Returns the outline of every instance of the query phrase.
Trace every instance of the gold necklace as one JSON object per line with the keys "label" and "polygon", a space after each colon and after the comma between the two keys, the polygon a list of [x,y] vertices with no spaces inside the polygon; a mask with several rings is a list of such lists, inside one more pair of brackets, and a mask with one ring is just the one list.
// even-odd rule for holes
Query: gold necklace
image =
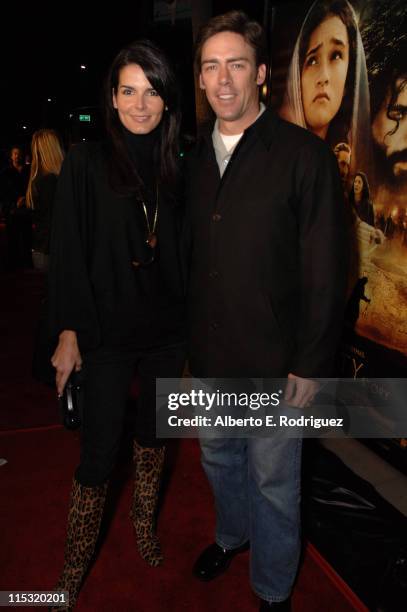
{"label": "gold necklace", "polygon": [[158,202],[159,198],[158,191],[158,183],[156,186],[156,203],[153,221],[152,228],[150,225],[147,209],[144,200],[141,201],[143,208],[147,226],[148,233],[147,237],[146,242],[149,247],[153,249],[156,247],[157,241],[157,236],[155,232],[157,223],[158,215]]}

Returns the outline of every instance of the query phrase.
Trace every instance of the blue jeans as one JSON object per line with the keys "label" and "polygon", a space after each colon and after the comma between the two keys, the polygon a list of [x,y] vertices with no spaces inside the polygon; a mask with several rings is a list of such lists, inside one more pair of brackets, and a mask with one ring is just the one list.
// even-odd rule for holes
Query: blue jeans
{"label": "blue jeans", "polygon": [[279,429],[267,438],[238,438],[234,439],[210,438],[201,438],[202,463],[214,492],[216,513],[216,543],[226,549],[233,549],[250,541],[250,567],[252,588],[258,596],[267,601],[281,601],[289,597],[297,571],[300,552],[300,480],[302,439],[288,438],[284,429]]}

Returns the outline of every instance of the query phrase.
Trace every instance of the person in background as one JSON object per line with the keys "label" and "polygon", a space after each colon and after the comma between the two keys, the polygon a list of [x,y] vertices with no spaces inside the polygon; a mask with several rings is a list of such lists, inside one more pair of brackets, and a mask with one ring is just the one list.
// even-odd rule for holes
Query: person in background
{"label": "person in background", "polygon": [[347,192],[351,161],[351,147],[346,143],[342,142],[337,144],[334,148],[334,152],[338,162],[338,166],[345,194]]}
{"label": "person in background", "polygon": [[358,171],[355,176],[353,181],[352,188],[349,195],[349,203],[353,208],[360,220],[375,228],[375,217],[373,204],[370,199],[370,191],[367,177],[363,172]]}
{"label": "person in background", "polygon": [[384,97],[372,121],[372,132],[376,162],[380,178],[388,186],[394,190],[407,194],[407,174],[407,69],[404,64],[404,70],[395,68],[389,80]]}
{"label": "person in background", "polygon": [[10,269],[14,269],[17,267],[31,267],[31,217],[25,203],[25,197],[29,175],[29,166],[24,164],[23,149],[19,146],[14,146],[10,149],[9,164],[2,172],[0,176],[0,199],[2,203],[2,213],[4,217],[6,226],[7,248],[7,264]]}
{"label": "person in background", "polygon": [[103,103],[107,135],[103,142],[78,144],[71,149],[63,165],[57,185],[51,237],[49,277],[48,324],[50,338],[55,338],[57,345],[51,361],[56,370],[56,387],[61,395],[71,373],[82,369],[84,401],[80,462],[73,479],[64,567],[56,589],[69,592],[69,609],[73,608],[83,579],[90,563],[97,539],[110,477],[119,450],[127,400],[134,371],[139,375],[139,388],[134,445],[135,485],[131,514],[140,555],[151,566],[158,566],[164,560],[154,527],[154,518],[165,454],[165,441],[155,436],[155,382],[157,377],[180,377],[183,371],[185,351],[184,324],[184,287],[179,240],[180,220],[178,139],[180,120],[177,83],[166,56],[149,40],[139,40],[122,49],[113,61],[106,79]]}
{"label": "person in background", "polygon": [[361,26],[369,73],[371,130],[373,153],[373,169],[368,174],[375,203],[387,218],[395,208],[404,208],[407,196],[407,64],[406,5],[405,0],[380,0],[382,1],[369,3],[368,18]]}
{"label": "person in background", "polygon": [[48,268],[49,246],[53,204],[58,177],[64,157],[64,153],[58,136],[54,130],[46,129],[40,129],[33,134],[31,145],[32,162],[26,197],[26,206],[32,210],[34,226],[33,239],[33,250],[32,255],[34,268],[46,272]]}

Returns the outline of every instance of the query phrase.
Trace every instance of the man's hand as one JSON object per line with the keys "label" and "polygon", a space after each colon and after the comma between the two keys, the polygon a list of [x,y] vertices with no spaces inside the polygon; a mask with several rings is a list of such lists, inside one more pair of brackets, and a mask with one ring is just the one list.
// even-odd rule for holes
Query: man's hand
{"label": "man's hand", "polygon": [[65,385],[72,370],[79,371],[82,365],[82,360],[77,341],[76,331],[66,330],[60,334],[58,345],[51,359],[52,364],[56,370],[56,383],[58,395],[62,395]]}
{"label": "man's hand", "polygon": [[304,408],[310,406],[316,394],[319,390],[321,385],[317,381],[310,379],[302,378],[291,373],[289,373],[285,391],[284,400],[291,406],[299,408]]}

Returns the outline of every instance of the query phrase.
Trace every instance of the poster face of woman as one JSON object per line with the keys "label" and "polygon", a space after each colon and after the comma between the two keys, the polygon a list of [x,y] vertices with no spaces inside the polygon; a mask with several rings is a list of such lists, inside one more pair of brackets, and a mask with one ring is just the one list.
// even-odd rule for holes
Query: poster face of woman
{"label": "poster face of woman", "polygon": [[360,169],[369,175],[370,112],[368,80],[363,45],[358,27],[356,14],[351,4],[346,0],[317,0],[311,4],[300,27],[291,56],[284,88],[285,90],[279,113],[283,118],[311,131],[324,140],[333,148],[340,143],[346,143],[350,148],[350,175]]}
{"label": "poster face of woman", "polygon": [[361,194],[363,190],[363,186],[364,186],[362,177],[360,175],[356,175],[355,180],[354,178],[353,188],[355,196]]}
{"label": "poster face of woman", "polygon": [[383,349],[383,364],[390,358],[405,368],[407,364],[407,73],[407,5],[403,0],[310,0],[306,6],[299,2],[277,7],[275,18],[272,71],[272,91],[274,106],[281,117],[311,131],[329,145],[337,157],[351,227],[349,295],[360,295],[353,290],[363,283],[363,297],[355,310],[357,317],[348,322],[348,329],[361,355],[365,346]]}
{"label": "poster face of woman", "polygon": [[349,62],[349,40],[346,26],[338,16],[330,16],[325,19],[311,34],[303,65],[301,69],[301,91],[305,120],[308,128],[320,137],[325,139],[330,123],[339,111],[344,96],[345,86]]}

